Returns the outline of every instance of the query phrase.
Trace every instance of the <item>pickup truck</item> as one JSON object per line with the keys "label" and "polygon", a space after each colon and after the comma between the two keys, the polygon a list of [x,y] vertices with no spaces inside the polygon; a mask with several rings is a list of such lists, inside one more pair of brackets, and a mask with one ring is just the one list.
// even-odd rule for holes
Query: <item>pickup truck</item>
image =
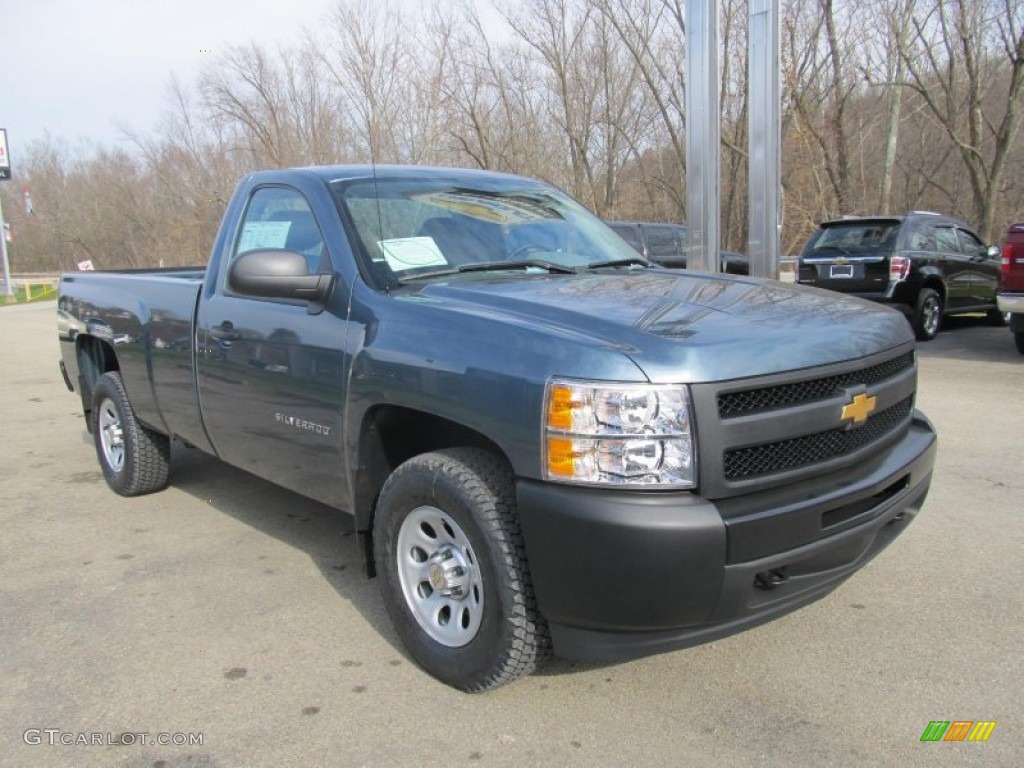
{"label": "pickup truck", "polygon": [[1008,314],[1009,325],[1019,352],[1024,355],[1024,221],[1010,225],[1001,252],[1001,267],[999,289],[997,296],[999,310]]}
{"label": "pickup truck", "polygon": [[739,276],[692,274],[652,266],[580,204],[546,184],[512,175],[452,169],[340,166],[256,172],[242,180],[229,204],[205,268],[64,274],[57,305],[84,329],[61,339],[61,369],[69,390],[77,390],[103,473],[113,491],[128,496],[157,491],[169,483],[169,444],[174,439],[353,516],[368,576],[377,576],[384,604],[412,658],[440,680],[466,692],[488,690],[532,671],[550,653],[581,660],[620,660],[692,646],[758,625],[823,597],[889,544],[916,517],[930,486],[937,440],[930,422],[915,408],[917,365],[913,335],[900,313],[836,293]]}
{"label": "pickup truck", "polygon": [[[609,227],[643,257],[658,265],[675,268],[687,268],[688,244],[687,228],[679,224],[656,222],[618,221],[606,221]],[[729,251],[721,251],[719,255],[723,271],[732,274],[749,274],[749,259],[745,255]]]}

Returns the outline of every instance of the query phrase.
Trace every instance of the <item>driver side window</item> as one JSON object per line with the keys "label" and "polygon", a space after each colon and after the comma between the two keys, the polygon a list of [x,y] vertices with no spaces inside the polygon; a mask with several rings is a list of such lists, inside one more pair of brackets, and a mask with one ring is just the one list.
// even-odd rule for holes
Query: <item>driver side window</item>
{"label": "driver side window", "polygon": [[231,257],[231,262],[239,255],[251,250],[280,249],[297,252],[304,257],[309,274],[325,273],[330,270],[329,260],[324,245],[322,234],[311,209],[304,196],[297,190],[285,187],[262,187],[253,193],[242,221],[242,226]]}

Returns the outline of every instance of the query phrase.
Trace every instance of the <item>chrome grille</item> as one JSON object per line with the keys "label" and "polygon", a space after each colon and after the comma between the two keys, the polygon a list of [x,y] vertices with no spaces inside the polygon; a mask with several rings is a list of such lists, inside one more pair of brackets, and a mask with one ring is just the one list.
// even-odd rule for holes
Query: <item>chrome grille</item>
{"label": "chrome grille", "polygon": [[[726,451],[724,455],[724,475],[727,480],[739,480],[819,463],[851,453],[880,439],[897,428],[910,416],[913,405],[913,397],[909,397],[870,417],[862,427],[851,429],[843,427],[773,443]],[[862,380],[861,376],[854,374],[855,379]],[[835,380],[842,377],[829,377]]]}
{"label": "chrome grille", "polygon": [[890,378],[914,365],[914,353],[911,351],[897,357],[858,371],[773,386],[719,394],[717,400],[719,416],[724,419],[766,410],[827,399],[844,387],[859,384],[871,385]]}

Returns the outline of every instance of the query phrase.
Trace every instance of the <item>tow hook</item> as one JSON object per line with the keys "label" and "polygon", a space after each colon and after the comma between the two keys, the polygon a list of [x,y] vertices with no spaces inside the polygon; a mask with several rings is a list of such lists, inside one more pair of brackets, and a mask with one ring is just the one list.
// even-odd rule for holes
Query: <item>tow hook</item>
{"label": "tow hook", "polygon": [[765,590],[771,590],[785,583],[789,578],[784,568],[761,572],[756,574],[755,579],[755,586],[760,589]]}

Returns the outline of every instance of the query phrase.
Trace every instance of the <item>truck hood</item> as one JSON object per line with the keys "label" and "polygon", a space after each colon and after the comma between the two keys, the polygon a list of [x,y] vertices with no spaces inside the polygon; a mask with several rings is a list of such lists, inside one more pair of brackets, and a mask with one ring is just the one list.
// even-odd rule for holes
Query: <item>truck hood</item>
{"label": "truck hood", "polygon": [[472,275],[445,282],[424,283],[415,293],[416,301],[441,302],[449,309],[499,320],[503,316],[517,325],[586,337],[603,346],[612,346],[630,357],[653,383],[719,381],[781,372],[859,358],[913,341],[909,325],[899,312],[837,293],[760,279],[655,270],[633,271],[620,270],[583,274],[518,277]]}

